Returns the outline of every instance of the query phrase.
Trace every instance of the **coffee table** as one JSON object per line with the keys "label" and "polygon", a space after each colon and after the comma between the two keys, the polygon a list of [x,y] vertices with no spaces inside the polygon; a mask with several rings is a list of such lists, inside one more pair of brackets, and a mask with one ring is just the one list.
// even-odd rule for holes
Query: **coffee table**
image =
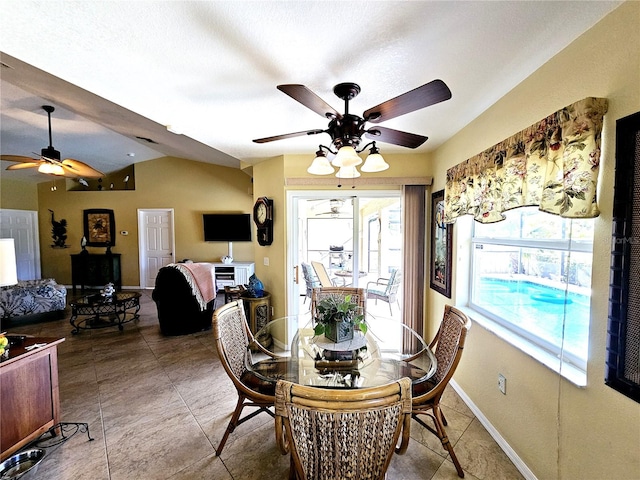
{"label": "coffee table", "polygon": [[[123,329],[123,324],[139,319],[140,302],[140,292],[117,292],[109,296],[104,296],[100,294],[89,295],[77,299],[71,302],[72,314],[70,322],[73,327],[72,334],[77,334],[82,329],[90,329],[103,328],[117,326],[121,332]],[[79,316],[86,317],[77,320]]]}

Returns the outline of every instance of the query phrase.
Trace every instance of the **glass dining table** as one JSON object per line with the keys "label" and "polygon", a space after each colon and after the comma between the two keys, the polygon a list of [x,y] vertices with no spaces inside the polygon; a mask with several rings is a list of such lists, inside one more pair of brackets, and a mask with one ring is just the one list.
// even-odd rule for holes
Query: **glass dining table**
{"label": "glass dining table", "polygon": [[245,364],[247,373],[242,380],[261,391],[270,391],[278,380],[283,379],[302,385],[329,388],[360,388],[384,385],[408,376],[415,387],[429,381],[436,371],[436,359],[426,343],[414,330],[397,321],[367,317],[367,332],[354,331],[354,339],[339,343],[332,342],[321,335],[315,335],[313,321],[308,315],[283,317],[270,321],[254,335],[256,341],[247,351]]}

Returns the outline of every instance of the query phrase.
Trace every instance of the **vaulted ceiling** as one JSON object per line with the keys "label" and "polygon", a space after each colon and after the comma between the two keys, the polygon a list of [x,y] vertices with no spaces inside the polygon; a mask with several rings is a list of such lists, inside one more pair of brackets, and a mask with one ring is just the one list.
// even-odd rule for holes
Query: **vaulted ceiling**
{"label": "vaulted ceiling", "polygon": [[[426,152],[442,144],[618,5],[620,1],[528,1],[472,2],[401,1],[334,2],[322,1],[132,1],[128,2],[8,0],[2,3],[0,94],[0,154],[32,156],[48,145],[47,116],[41,105],[52,105],[57,109],[52,115],[53,145],[65,157],[81,160],[108,174],[132,163],[168,155],[233,167],[287,153],[313,154],[320,143],[329,144],[328,134],[257,144],[252,139],[311,129],[326,129],[328,121],[276,89],[279,84],[304,84],[341,113],[345,104],[332,93],[335,83],[357,82],[363,90],[350,104],[350,112],[361,115],[364,110],[435,79],[442,79],[453,92],[451,100],[384,122],[384,126],[430,137],[417,151]],[[34,169],[6,172],[9,162],[2,161],[1,174],[37,182],[49,179]],[[380,143],[381,153],[408,151],[402,147]]]}

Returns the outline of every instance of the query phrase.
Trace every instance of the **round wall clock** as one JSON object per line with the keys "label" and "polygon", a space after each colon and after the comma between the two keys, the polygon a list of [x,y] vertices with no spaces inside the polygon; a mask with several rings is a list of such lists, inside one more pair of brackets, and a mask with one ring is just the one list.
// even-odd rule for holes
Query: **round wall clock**
{"label": "round wall clock", "polygon": [[253,214],[253,218],[257,228],[257,239],[259,244],[263,246],[270,245],[273,241],[273,200],[266,197],[259,197],[254,205]]}

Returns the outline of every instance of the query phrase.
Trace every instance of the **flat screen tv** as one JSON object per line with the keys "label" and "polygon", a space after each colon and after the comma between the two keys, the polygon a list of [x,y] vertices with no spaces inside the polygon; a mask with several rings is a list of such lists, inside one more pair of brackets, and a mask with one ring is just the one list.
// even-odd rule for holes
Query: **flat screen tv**
{"label": "flat screen tv", "polygon": [[203,215],[204,240],[214,242],[232,242],[251,241],[251,221],[250,214],[234,214],[212,213]]}

